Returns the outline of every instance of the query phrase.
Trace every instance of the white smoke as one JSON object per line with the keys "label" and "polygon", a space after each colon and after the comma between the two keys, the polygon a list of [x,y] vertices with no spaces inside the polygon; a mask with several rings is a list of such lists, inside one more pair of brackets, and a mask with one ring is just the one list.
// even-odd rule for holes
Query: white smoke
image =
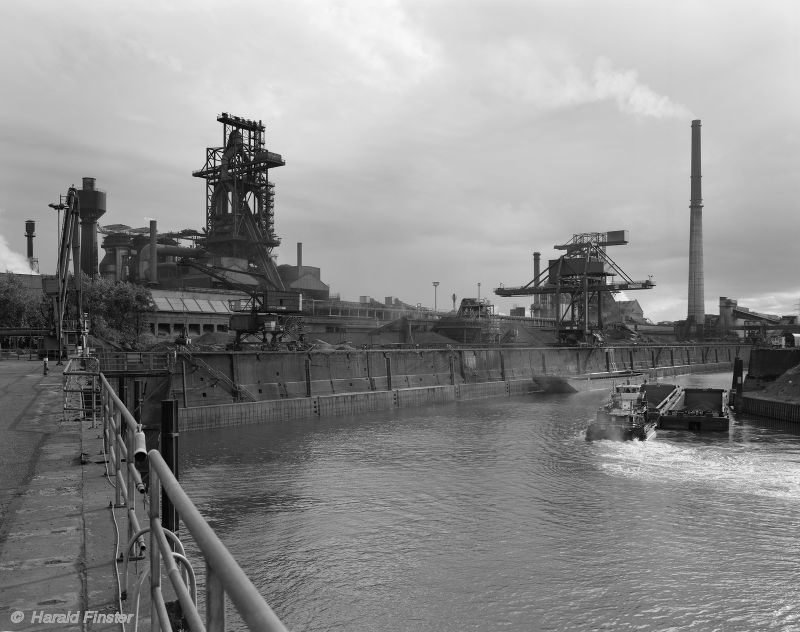
{"label": "white smoke", "polygon": [[660,95],[647,86],[639,83],[636,71],[630,70],[617,70],[613,68],[610,61],[605,58],[596,59],[593,75],[593,87],[597,100],[615,99],[619,109],[623,112],[640,116],[647,116],[657,118],[676,118],[689,119],[694,118],[690,110],[684,106],[671,100],[667,96]]}
{"label": "white smoke", "polygon": [[35,274],[28,262],[27,257],[11,250],[4,236],[0,235],[0,272],[10,272],[20,274]]}
{"label": "white smoke", "polygon": [[547,49],[516,38],[501,45],[489,48],[484,57],[487,74],[487,84],[505,97],[525,101],[543,109],[555,109],[613,100],[621,112],[638,116],[658,118],[694,118],[690,110],[639,81],[638,74],[634,69],[616,69],[606,57],[599,57],[595,60],[591,72],[587,72],[576,63],[574,57],[569,52],[557,49]]}

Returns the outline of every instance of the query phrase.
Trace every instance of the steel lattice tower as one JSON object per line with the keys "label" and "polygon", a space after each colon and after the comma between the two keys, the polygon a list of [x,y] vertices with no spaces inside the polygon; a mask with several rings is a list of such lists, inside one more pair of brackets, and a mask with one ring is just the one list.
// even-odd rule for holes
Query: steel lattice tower
{"label": "steel lattice tower", "polygon": [[268,179],[269,169],[285,165],[281,155],[265,150],[265,128],[263,123],[223,113],[216,118],[223,126],[223,146],[207,148],[205,166],[191,175],[206,179],[206,247],[212,255],[247,260],[248,268],[265,276],[276,290],[284,288],[271,255],[272,249],[281,243],[274,231],[274,185]]}

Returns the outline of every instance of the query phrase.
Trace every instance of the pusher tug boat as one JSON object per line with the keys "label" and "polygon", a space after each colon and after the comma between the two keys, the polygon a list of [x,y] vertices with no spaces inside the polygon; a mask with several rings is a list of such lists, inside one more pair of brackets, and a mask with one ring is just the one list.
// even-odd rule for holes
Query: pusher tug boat
{"label": "pusher tug boat", "polygon": [[614,386],[607,402],[598,409],[595,421],[586,429],[586,441],[601,440],[629,441],[634,440],[645,441],[655,434],[658,418],[658,413],[649,412],[645,388],[645,384],[622,384]]}

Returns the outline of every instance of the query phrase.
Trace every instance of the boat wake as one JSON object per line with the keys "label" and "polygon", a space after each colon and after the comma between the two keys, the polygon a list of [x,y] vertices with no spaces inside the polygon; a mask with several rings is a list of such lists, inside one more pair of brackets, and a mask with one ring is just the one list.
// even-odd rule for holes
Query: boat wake
{"label": "boat wake", "polygon": [[596,443],[596,452],[601,470],[609,475],[635,479],[701,487],[723,492],[751,494],[764,497],[800,500],[800,457],[795,450],[782,450],[774,444],[768,450],[748,444],[677,444],[664,441],[636,442],[623,443],[605,441]]}

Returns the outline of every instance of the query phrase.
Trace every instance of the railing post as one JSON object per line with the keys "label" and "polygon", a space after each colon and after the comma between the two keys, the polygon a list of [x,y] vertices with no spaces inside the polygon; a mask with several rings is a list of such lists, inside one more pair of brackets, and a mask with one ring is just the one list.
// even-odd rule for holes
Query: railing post
{"label": "railing post", "polygon": [[[114,425],[113,442],[115,454],[114,462],[115,474],[115,507],[122,507],[121,496],[121,488],[126,479],[122,475],[122,446],[123,440],[121,434],[121,413],[115,409],[112,416]],[[128,464],[126,458],[126,470]]]}
{"label": "railing post", "polygon": [[183,404],[184,408],[188,407],[187,391],[186,368],[186,363],[185,359],[181,358],[181,366],[182,382]]}
{"label": "railing post", "polygon": [[105,389],[101,387],[102,412],[103,418],[103,444],[104,454],[108,455],[109,449],[109,444],[108,440],[109,434],[109,420],[110,416],[109,407],[109,403],[110,397]]}
{"label": "railing post", "polygon": [[117,393],[119,398],[124,406],[129,407],[128,399],[127,386],[127,382],[124,375],[118,378],[118,388]]}
{"label": "railing post", "polygon": [[[129,514],[128,525],[128,533],[127,540],[129,541],[134,533],[134,528],[130,516],[130,512],[135,512],[136,504],[136,487],[132,471],[134,467],[135,436],[133,432],[126,431],[124,439],[126,445],[127,453],[125,471],[126,475],[125,478],[127,485],[127,502]],[[125,420],[120,417],[120,423],[125,424]]]}
{"label": "railing post", "polygon": [[131,411],[137,424],[141,424],[141,416],[142,418],[141,408],[143,388],[142,379],[134,379],[134,395],[133,410]]}
{"label": "railing post", "polygon": [[[177,400],[161,400],[161,427],[160,452],[170,470],[178,481],[179,479],[179,458],[178,405]],[[178,517],[172,502],[166,494],[162,494],[161,505],[162,525],[167,529],[175,533],[178,531]]]}
{"label": "railing post", "polygon": [[153,524],[157,520],[160,502],[160,481],[158,475],[155,471],[151,471],[150,478],[150,495],[149,522],[150,530],[149,534],[150,558],[150,589],[151,611],[151,632],[160,632],[161,628],[159,616],[159,601],[163,599],[160,593],[161,587],[160,577],[161,573],[160,564],[160,551]]}

